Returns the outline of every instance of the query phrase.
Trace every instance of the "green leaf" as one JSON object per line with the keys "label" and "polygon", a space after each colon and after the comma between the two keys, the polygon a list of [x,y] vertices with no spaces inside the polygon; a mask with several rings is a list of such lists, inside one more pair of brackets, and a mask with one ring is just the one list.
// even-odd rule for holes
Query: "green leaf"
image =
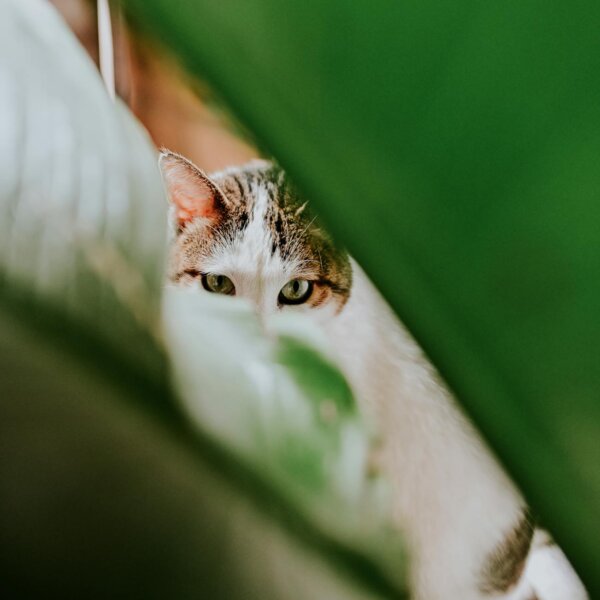
{"label": "green leaf", "polygon": [[530,0],[484,3],[469,0],[408,2],[235,0],[225,3],[127,0],[128,9],[179,54],[192,71],[209,80],[259,138],[291,172],[421,342],[583,576],[593,596],[600,593],[599,563],[600,515],[599,429],[600,425],[600,353],[595,350],[600,334],[600,221],[598,156],[600,152],[600,41],[597,30],[600,6],[595,0],[555,3]]}
{"label": "green leaf", "polygon": [[270,318],[261,327],[250,304],[239,299],[199,293],[195,289],[175,288],[166,289],[164,313],[165,332],[171,353],[176,385],[185,411],[200,431],[234,451],[239,460],[276,488],[296,511],[340,543],[357,548],[372,560],[400,590],[403,585],[404,558],[399,538],[391,523],[390,492],[386,481],[371,473],[372,451],[376,440],[361,417],[346,381],[327,356],[327,345],[320,331],[306,316],[281,313]]}
{"label": "green leaf", "polygon": [[[382,522],[379,502],[385,500],[378,482],[366,481],[359,466],[365,462],[369,437],[357,417],[344,380],[319,352],[319,340],[305,339],[293,323],[280,323],[281,341],[270,343],[245,307],[211,322],[219,343],[211,347],[194,338],[194,322],[184,312],[198,308],[195,297],[171,290],[181,304],[168,322],[169,345],[164,344],[161,308],[166,244],[166,203],[153,147],[126,109],[110,101],[93,66],[48,2],[12,0],[0,4],[0,402],[0,548],[0,571],[3,587],[11,597],[28,597],[259,598],[301,599],[311,597],[365,600],[381,597],[404,597],[397,541]],[[341,407],[339,423],[320,423],[319,401],[331,400]],[[181,400],[196,427],[183,414],[169,383],[167,354],[180,378]],[[298,356],[309,363],[321,383],[308,386],[298,377]],[[215,372],[195,368],[198,357],[202,366],[224,372],[212,389],[224,402],[206,403]],[[257,358],[236,380],[242,357]],[[269,393],[261,393],[260,380],[273,383]]]}

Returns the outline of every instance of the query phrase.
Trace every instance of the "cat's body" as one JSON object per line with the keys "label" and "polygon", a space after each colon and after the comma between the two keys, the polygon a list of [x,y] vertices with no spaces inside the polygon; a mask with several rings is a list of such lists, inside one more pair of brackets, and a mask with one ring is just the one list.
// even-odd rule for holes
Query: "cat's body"
{"label": "cat's body", "polygon": [[[529,568],[539,562],[550,540],[540,531],[536,532],[524,501],[447,391],[417,345],[398,320],[360,267],[353,262],[353,290],[343,311],[324,326],[345,374],[363,408],[373,415],[385,442],[380,458],[382,470],[391,475],[394,488],[394,517],[404,532],[413,558],[412,583],[416,600],[502,598],[520,600],[579,600],[587,596],[563,554],[553,545],[553,558],[543,570]],[[566,588],[548,590],[543,583],[559,576]],[[527,574],[522,577],[528,557]]]}
{"label": "cat's body", "polygon": [[364,414],[375,422],[383,443],[374,459],[393,484],[394,519],[404,534],[412,557],[411,586],[415,600],[480,600],[487,598],[530,600],[583,600],[587,595],[565,557],[543,532],[534,530],[524,501],[453,400],[418,347],[358,265],[336,246],[320,227],[279,168],[261,161],[213,175],[210,179],[182,158],[168,152],[160,160],[173,207],[176,229],[169,272],[171,282],[197,286],[200,292],[235,294],[251,299],[262,318],[280,309],[304,311],[320,324]]}

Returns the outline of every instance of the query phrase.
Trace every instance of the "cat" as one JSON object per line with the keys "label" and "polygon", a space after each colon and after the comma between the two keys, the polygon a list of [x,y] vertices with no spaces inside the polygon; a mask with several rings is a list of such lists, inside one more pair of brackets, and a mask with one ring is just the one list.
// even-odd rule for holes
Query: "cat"
{"label": "cat", "polygon": [[271,162],[257,161],[207,176],[189,160],[165,150],[159,160],[172,210],[174,232],[167,274],[171,284],[193,286],[203,293],[237,295],[249,299],[263,319],[280,310],[297,310],[310,316],[324,332],[364,414],[376,422],[383,442],[377,456],[378,465],[393,485],[393,517],[404,536],[411,555],[410,584],[414,600],[480,600],[498,597],[507,600],[584,600],[588,595],[563,553],[543,530],[535,528],[523,497],[495,461],[418,346],[353,258],[331,240],[282,170]]}

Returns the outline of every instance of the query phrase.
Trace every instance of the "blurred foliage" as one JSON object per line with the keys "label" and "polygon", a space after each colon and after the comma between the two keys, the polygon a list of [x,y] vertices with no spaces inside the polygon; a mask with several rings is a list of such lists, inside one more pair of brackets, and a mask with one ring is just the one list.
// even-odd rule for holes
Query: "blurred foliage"
{"label": "blurred foliage", "polygon": [[164,322],[174,370],[174,381],[186,413],[201,432],[235,452],[239,461],[257,473],[284,497],[292,509],[340,544],[357,548],[399,589],[403,587],[404,559],[399,537],[391,524],[390,491],[387,481],[371,472],[372,450],[377,440],[359,414],[347,382],[325,354],[326,343],[319,329],[303,315],[284,313],[273,315],[261,327],[251,305],[241,299],[199,294],[193,289],[168,287],[165,294]]}
{"label": "blurred foliage", "polygon": [[191,71],[208,80],[299,182],[416,335],[583,576],[593,597],[599,594],[600,506],[600,353],[595,350],[600,334],[600,205],[598,201],[600,140],[600,4],[593,0],[558,2],[529,0],[483,3],[472,0],[407,2],[231,0],[227,4],[204,1],[125,0],[131,15],[177,52]]}
{"label": "blurred foliage", "polygon": [[[96,338],[84,338],[86,358],[80,352],[85,328],[73,326],[68,339],[60,341],[38,322],[34,328],[1,299],[0,322],[0,569],[5,594],[12,599],[47,597],[103,599],[108,598],[225,598],[302,600],[315,594],[331,599],[372,600],[383,597],[403,597],[381,572],[376,563],[366,560],[362,551],[323,535],[311,519],[304,519],[287,500],[238,463],[236,457],[211,444],[202,435],[193,434],[178,415],[167,388],[140,387],[137,392],[127,385],[131,371],[110,353],[98,364],[103,344]],[[164,405],[159,420],[144,402],[161,399]],[[120,377],[111,377],[111,369],[116,366]]]}
{"label": "blurred foliage", "polygon": [[[338,373],[318,351],[318,340],[306,340],[282,322],[282,342],[255,348],[262,377],[255,381],[235,361],[262,339],[249,311],[240,313],[237,331],[230,319],[211,320],[222,345],[199,345],[181,312],[168,322],[167,336],[173,347],[164,346],[161,307],[166,239],[166,205],[155,152],[142,130],[120,104],[111,103],[92,65],[47,2],[12,0],[0,4],[0,285],[0,576],[9,597],[162,598],[281,598],[296,600],[312,597],[366,600],[382,597],[403,597],[397,539],[386,540],[376,493],[352,523],[350,507],[369,493],[361,469],[346,469],[336,482],[326,479],[340,463],[363,465],[368,438],[353,409],[344,411],[340,422],[315,430],[320,401],[331,398],[349,404],[348,388]],[[166,372],[170,352],[187,415],[203,414],[194,429],[175,400]],[[320,384],[309,388],[297,378],[298,354],[311,358],[311,368]],[[212,370],[197,386],[197,362],[229,369],[210,392]],[[297,478],[285,470],[301,448],[310,450]],[[281,410],[289,399],[301,420],[292,423]],[[273,381],[269,394],[260,394],[259,382]],[[183,296],[177,310],[198,308]],[[273,438],[256,435],[260,427],[271,427]],[[343,445],[348,431],[359,444]],[[359,496],[346,496],[350,484]],[[232,386],[223,394],[223,380]]]}

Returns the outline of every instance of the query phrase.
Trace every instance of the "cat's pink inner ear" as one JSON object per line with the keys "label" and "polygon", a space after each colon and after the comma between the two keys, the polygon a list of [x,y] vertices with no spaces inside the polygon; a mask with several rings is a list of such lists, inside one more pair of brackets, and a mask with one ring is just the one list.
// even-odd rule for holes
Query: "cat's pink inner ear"
{"label": "cat's pink inner ear", "polygon": [[160,164],[169,198],[175,207],[178,224],[182,226],[194,219],[199,217],[211,219],[217,216],[219,208],[219,193],[216,187],[204,173],[189,161],[175,154],[168,153],[161,155]]}

